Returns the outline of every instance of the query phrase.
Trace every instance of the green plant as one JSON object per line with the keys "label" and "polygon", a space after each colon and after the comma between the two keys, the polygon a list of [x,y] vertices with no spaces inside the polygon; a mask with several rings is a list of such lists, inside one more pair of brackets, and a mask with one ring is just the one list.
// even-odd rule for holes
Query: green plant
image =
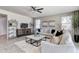
{"label": "green plant", "polygon": [[79,10],[75,11],[74,10],[73,19],[73,25],[74,29],[78,28],[79,26]]}

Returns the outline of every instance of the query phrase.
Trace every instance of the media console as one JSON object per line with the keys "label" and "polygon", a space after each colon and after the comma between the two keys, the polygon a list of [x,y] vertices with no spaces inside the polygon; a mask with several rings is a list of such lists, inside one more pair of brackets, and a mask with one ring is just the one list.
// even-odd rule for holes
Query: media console
{"label": "media console", "polygon": [[23,28],[21,29],[16,29],[16,36],[19,37],[29,35],[31,35],[31,28]]}

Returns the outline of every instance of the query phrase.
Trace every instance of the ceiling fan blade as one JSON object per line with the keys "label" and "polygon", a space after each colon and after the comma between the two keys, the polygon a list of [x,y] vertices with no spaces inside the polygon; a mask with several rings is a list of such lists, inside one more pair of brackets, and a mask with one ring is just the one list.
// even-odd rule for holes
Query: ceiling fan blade
{"label": "ceiling fan blade", "polygon": [[37,12],[42,13],[41,11],[37,10]]}
{"label": "ceiling fan blade", "polygon": [[35,11],[40,12],[38,13],[43,13],[39,10],[43,10],[44,8],[35,9],[37,8],[33,6],[30,7]]}
{"label": "ceiling fan blade", "polygon": [[43,10],[45,8],[39,8],[41,9],[36,9],[39,10]]}
{"label": "ceiling fan blade", "polygon": [[35,10],[36,10],[35,7],[31,6],[32,9]]}

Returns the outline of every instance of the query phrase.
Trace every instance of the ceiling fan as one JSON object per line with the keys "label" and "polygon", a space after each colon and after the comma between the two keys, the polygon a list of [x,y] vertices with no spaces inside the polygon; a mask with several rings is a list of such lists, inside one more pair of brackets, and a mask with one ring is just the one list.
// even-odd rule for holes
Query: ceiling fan
{"label": "ceiling fan", "polygon": [[39,8],[32,6],[31,5],[32,10],[38,12],[38,13],[42,13],[42,10],[45,8]]}

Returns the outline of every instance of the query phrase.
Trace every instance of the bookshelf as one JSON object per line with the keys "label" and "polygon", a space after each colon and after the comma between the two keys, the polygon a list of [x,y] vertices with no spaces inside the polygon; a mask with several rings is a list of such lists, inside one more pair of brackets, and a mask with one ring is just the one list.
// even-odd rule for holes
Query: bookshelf
{"label": "bookshelf", "polygon": [[8,38],[11,39],[16,37],[16,33],[17,21],[15,20],[9,20],[8,23]]}

